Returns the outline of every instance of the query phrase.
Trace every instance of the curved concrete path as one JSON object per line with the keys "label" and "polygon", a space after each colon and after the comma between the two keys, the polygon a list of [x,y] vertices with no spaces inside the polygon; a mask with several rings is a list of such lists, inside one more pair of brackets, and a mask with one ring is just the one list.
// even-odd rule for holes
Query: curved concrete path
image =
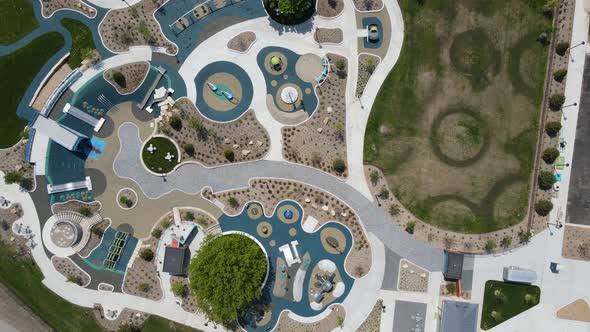
{"label": "curved concrete path", "polygon": [[431,271],[442,271],[442,250],[434,248],[412,238],[393,223],[384,211],[351,186],[336,177],[309,167],[278,161],[270,161],[266,160],[213,168],[208,168],[192,163],[182,165],[171,174],[167,176],[165,183],[161,176],[156,176],[148,172],[142,165],[140,158],[142,143],[137,126],[132,123],[125,123],[117,130],[121,144],[121,149],[113,164],[114,171],[118,176],[134,180],[149,198],[157,198],[169,192],[177,190],[192,194],[197,193],[204,187],[209,186],[215,191],[221,191],[244,187],[248,186],[248,181],[253,178],[280,178],[312,184],[335,195],[355,210],[368,232],[374,233],[383,243],[390,250],[397,255],[405,258]]}

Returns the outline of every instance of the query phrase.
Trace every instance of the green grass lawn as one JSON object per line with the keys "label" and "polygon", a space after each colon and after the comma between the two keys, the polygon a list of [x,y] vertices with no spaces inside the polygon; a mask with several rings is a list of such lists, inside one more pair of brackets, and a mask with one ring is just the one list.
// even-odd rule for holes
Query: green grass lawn
{"label": "green grass lawn", "polygon": [[[76,331],[104,331],[95,320],[91,309],[80,307],[70,303],[55,294],[42,284],[43,275],[37,266],[33,263],[29,257],[18,258],[14,259],[15,253],[13,247],[0,242],[0,281],[5,285],[24,303],[30,307],[32,311],[54,329],[61,332]],[[196,332],[200,331],[157,316],[150,316],[142,326],[141,331],[150,332],[162,331],[181,332]]]}
{"label": "green grass lawn", "polygon": [[86,25],[79,21],[74,19],[64,18],[61,23],[70,33],[73,39],[73,43],[68,61],[68,64],[72,69],[80,66],[82,61],[84,58],[83,54],[83,50],[88,49],[92,49],[92,50],[96,48],[91,31]]}
{"label": "green grass lawn", "polygon": [[[394,195],[416,217],[437,227],[463,233],[486,233],[518,224],[526,216],[530,178],[532,170],[548,49],[535,40],[552,22],[540,13],[546,0],[507,0],[485,1],[461,0],[427,0],[421,6],[417,0],[399,0],[404,22],[405,35],[399,59],[381,87],[368,120],[364,145],[364,162],[381,168]],[[473,114],[477,120],[465,127],[465,121],[451,121],[440,116],[451,114],[453,109],[462,109]],[[437,124],[444,120],[445,126],[437,134]]]}
{"label": "green grass lawn", "polygon": [[30,0],[0,0],[0,45],[8,45],[17,41],[38,27],[39,25],[35,17],[33,7]]}
{"label": "green grass lawn", "polygon": [[22,97],[33,80],[45,63],[60,49],[64,46],[64,40],[60,33],[52,32],[39,37],[26,46],[0,58],[0,99],[2,103],[0,110],[2,121],[0,121],[0,148],[6,148],[15,144],[20,139],[20,134],[27,123],[25,120],[17,116],[16,111],[19,103]]}
{"label": "green grass lawn", "polygon": [[489,280],[485,285],[485,289],[481,321],[481,328],[487,330],[533,307],[539,303],[540,295],[540,288],[532,285],[507,283],[505,282]]}
{"label": "green grass lawn", "polygon": [[[142,157],[145,164],[151,171],[162,174],[171,172],[178,163],[177,160],[178,160],[179,152],[174,144],[170,139],[162,137],[154,137],[146,143],[142,153]],[[171,162],[164,159],[168,152],[175,157]],[[152,143],[156,150],[152,155],[147,149]]]}

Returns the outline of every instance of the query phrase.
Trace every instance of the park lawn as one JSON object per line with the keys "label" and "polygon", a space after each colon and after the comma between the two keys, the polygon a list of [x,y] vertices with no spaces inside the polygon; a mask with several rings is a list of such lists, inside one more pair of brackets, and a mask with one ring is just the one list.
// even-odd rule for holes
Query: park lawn
{"label": "park lawn", "polygon": [[151,315],[144,323],[141,328],[141,332],[160,332],[164,331],[177,332],[202,332],[201,330],[195,329],[188,326],[171,321],[158,316]]}
{"label": "park lawn", "polygon": [[0,45],[8,45],[17,41],[36,29],[39,25],[35,17],[33,7],[30,0],[0,0]]}
{"label": "park lawn", "polygon": [[70,33],[72,37],[73,41],[72,47],[70,51],[70,55],[68,60],[68,64],[72,69],[79,67],[84,59],[83,50],[88,49],[92,50],[96,49],[91,31],[86,25],[79,21],[74,19],[64,18],[61,23]]}
{"label": "park lawn", "polygon": [[[533,285],[508,283],[500,281],[488,280],[485,285],[483,305],[481,321],[481,329],[488,330],[517,315],[537,305],[539,302],[541,292],[539,287]],[[533,298],[527,303],[524,298],[528,293]],[[494,295],[497,289],[502,293],[498,296]],[[492,317],[492,312],[496,312],[496,318]]]}
{"label": "park lawn", "polygon": [[19,117],[16,113],[19,104],[24,94],[35,77],[48,60],[59,50],[64,46],[64,40],[60,33],[52,32],[43,35],[34,40],[26,46],[0,58],[0,100],[2,100],[2,107],[0,110],[2,121],[0,121],[0,148],[7,148],[18,142],[21,133],[27,121]]}
{"label": "park lawn", "polygon": [[[146,143],[142,152],[142,156],[144,163],[151,171],[162,174],[171,172],[178,163],[179,152],[174,143],[170,139],[163,137],[154,137]],[[168,152],[175,157],[171,162],[164,159]],[[146,149],[152,144],[157,149],[153,154],[152,154]]]}
{"label": "park lawn", "polygon": [[[418,218],[437,227],[463,233],[486,233],[518,224],[526,216],[530,178],[533,164],[548,49],[535,40],[552,22],[540,13],[545,0],[507,0],[487,1],[457,0],[430,0],[421,5],[416,0],[399,0],[404,20],[405,36],[399,59],[381,87],[368,120],[364,146],[364,163],[379,166],[397,199]],[[458,119],[454,109],[461,109],[462,119]],[[475,115],[475,120],[467,118],[470,112]]]}

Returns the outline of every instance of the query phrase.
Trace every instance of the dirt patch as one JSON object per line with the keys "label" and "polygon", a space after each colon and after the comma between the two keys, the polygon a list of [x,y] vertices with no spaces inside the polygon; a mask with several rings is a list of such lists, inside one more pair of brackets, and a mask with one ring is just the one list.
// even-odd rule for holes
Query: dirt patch
{"label": "dirt patch", "polygon": [[276,331],[280,332],[303,331],[331,331],[339,327],[339,320],[345,321],[346,313],[344,307],[338,304],[329,307],[330,312],[328,316],[317,322],[313,323],[303,323],[289,317],[289,312],[287,311],[282,312],[276,326]]}
{"label": "dirt patch", "polygon": [[67,9],[75,11],[83,14],[87,16],[92,18],[96,16],[96,10],[81,1],[75,0],[52,0],[50,1],[46,0],[41,1],[43,12],[43,16],[47,18],[52,16],[56,11],[63,9]]}
{"label": "dirt patch", "polygon": [[[188,98],[182,98],[177,101],[171,114],[179,116],[182,121],[182,126],[180,130],[172,129],[166,119],[158,124],[158,131],[174,139],[183,151],[181,156],[184,161],[193,160],[201,163],[206,166],[217,166],[231,163],[258,160],[265,156],[269,148],[269,140],[267,132],[257,119],[253,110],[249,110],[240,118],[232,122],[222,123],[210,121],[199,113],[193,103]],[[234,158],[231,162],[225,155],[225,150],[232,150]],[[192,149],[188,148],[188,144],[192,145]]]}
{"label": "dirt patch", "polygon": [[89,239],[85,246],[77,253],[82,257],[87,257],[94,249],[100,245],[102,239],[102,235],[107,228],[110,224],[110,222],[107,218],[94,225],[91,229],[91,234]]}
{"label": "dirt patch", "polygon": [[374,306],[366,320],[364,321],[358,329],[357,332],[369,332],[380,331],[381,316],[383,311],[383,302],[380,298]]}
{"label": "dirt patch", "polygon": [[399,290],[402,291],[419,292],[426,293],[428,290],[428,284],[429,272],[422,268],[404,259],[400,260],[399,285]]}
{"label": "dirt patch", "polygon": [[131,326],[138,327],[142,326],[144,323],[150,316],[149,314],[143,312],[132,310],[126,308],[122,310],[118,317],[114,320],[110,320],[105,317],[105,313],[103,309],[100,305],[96,305],[93,310],[94,316],[97,322],[104,328],[108,331],[117,331],[120,325],[126,323]]}
{"label": "dirt patch", "polygon": [[228,42],[227,47],[232,50],[243,53],[249,50],[251,46],[256,40],[256,34],[250,31],[246,31],[241,33],[234,37]]}
{"label": "dirt patch", "polygon": [[590,228],[586,227],[574,226],[567,223],[564,228],[564,235],[562,249],[562,255],[564,258],[588,261],[590,261]]}
{"label": "dirt patch", "polygon": [[[157,301],[161,299],[163,295],[161,284],[158,272],[156,268],[157,259],[156,257],[150,262],[146,261],[137,255],[133,258],[133,262],[127,269],[123,286],[123,289],[125,293]],[[146,240],[138,242],[139,250],[151,249],[155,254],[158,239],[151,237]]]}
{"label": "dirt patch", "polygon": [[115,52],[125,52],[132,46],[149,45],[153,47],[161,47],[165,49],[168,54],[174,54],[177,50],[176,46],[166,39],[160,29],[159,25],[153,16],[154,12],[157,8],[158,4],[152,1],[143,1],[133,6],[109,11],[99,26],[99,32],[106,47]]}
{"label": "dirt patch", "polygon": [[383,4],[382,0],[353,0],[354,5],[356,9],[357,10],[362,12],[379,10],[383,8]]}
{"label": "dirt patch", "polygon": [[314,40],[318,43],[322,44],[326,43],[331,44],[340,44],[343,40],[343,31],[339,28],[335,28],[331,29],[329,28],[318,28],[314,34]]}
{"label": "dirt patch", "polygon": [[590,308],[585,300],[579,299],[569,304],[557,311],[557,317],[563,319],[580,321],[585,322],[590,322]]}
{"label": "dirt patch", "polygon": [[[252,201],[260,202],[266,211],[272,211],[277,204],[283,200],[290,199],[299,203],[303,208],[304,216],[312,216],[318,220],[315,230],[330,221],[336,221],[348,227],[353,237],[353,247],[345,262],[345,269],[355,277],[361,277],[368,273],[372,263],[371,250],[365,233],[359,220],[354,211],[333,195],[302,183],[283,180],[263,179],[255,179],[249,182],[249,188],[215,193],[205,189],[202,193],[203,197],[211,201],[217,200],[225,204],[224,211],[228,214],[236,214],[240,212],[245,204]],[[238,203],[234,208],[228,204],[229,197],[234,197]]]}
{"label": "dirt patch", "polygon": [[327,18],[335,17],[339,15],[343,11],[344,7],[344,0],[318,0],[316,4],[316,9],[319,16]]}
{"label": "dirt patch", "polygon": [[32,105],[33,108],[38,111],[42,110],[43,107],[49,97],[66,76],[72,72],[72,70],[66,62],[57,69],[45,83],[39,92]]}
{"label": "dirt patch", "polygon": [[25,153],[27,144],[27,140],[22,140],[10,148],[4,149],[0,149],[0,171],[4,172],[5,174],[11,171],[17,171],[21,173],[23,177],[21,184],[22,187],[28,190],[32,190],[34,185],[34,171],[33,166],[27,163],[23,162],[25,159]]}
{"label": "dirt patch", "polygon": [[104,78],[115,87],[120,94],[129,94],[133,92],[142,84],[148,73],[150,67],[148,62],[136,62],[109,69],[104,74]]}
{"label": "dirt patch", "polygon": [[328,79],[321,87],[316,89],[319,99],[319,105],[314,114],[305,122],[297,126],[287,126],[282,128],[283,146],[283,155],[287,160],[317,168],[329,173],[342,177],[347,177],[346,168],[343,173],[338,173],[333,166],[335,161],[339,159],[346,162],[346,102],[345,93],[347,77],[347,68],[339,71],[334,65],[338,59],[346,60],[345,58],[332,54],[328,54],[329,61],[332,66]]}
{"label": "dirt patch", "polygon": [[356,96],[359,97],[362,95],[369,80],[372,75],[376,69],[380,62],[380,57],[368,54],[360,54],[358,60],[358,66],[359,66],[356,90]]}
{"label": "dirt patch", "polygon": [[71,259],[67,258],[60,257],[54,256],[51,260],[55,269],[62,275],[67,278],[68,282],[71,282],[83,287],[90,283],[90,279],[89,275],[77,266]]}

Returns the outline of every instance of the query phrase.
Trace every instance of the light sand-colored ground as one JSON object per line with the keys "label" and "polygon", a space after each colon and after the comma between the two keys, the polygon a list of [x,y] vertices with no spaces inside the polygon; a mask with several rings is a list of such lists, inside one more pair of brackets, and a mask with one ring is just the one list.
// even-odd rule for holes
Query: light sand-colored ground
{"label": "light sand-colored ground", "polygon": [[570,224],[566,224],[564,228],[564,236],[562,250],[562,256],[565,258],[580,260],[590,261],[590,228],[586,227],[576,226]]}
{"label": "light sand-colored ground", "polygon": [[343,31],[339,28],[319,28],[314,34],[315,41],[321,44],[327,43],[330,44],[340,44],[343,40]]}
{"label": "light sand-colored ground", "polygon": [[232,50],[243,53],[247,51],[256,40],[256,34],[250,31],[246,31],[241,33],[234,37],[228,42],[227,47]]}
{"label": "light sand-colored ground", "polygon": [[201,91],[201,93],[206,103],[213,109],[220,112],[230,111],[241,101],[242,95],[242,86],[237,78],[232,74],[221,72],[223,73],[216,73],[207,78],[207,82],[214,84],[222,84],[228,87],[233,95],[234,99],[230,100],[222,96],[218,96],[207,84],[203,84]]}
{"label": "light sand-colored ground", "polygon": [[582,299],[578,299],[562,308],[557,311],[557,317],[563,319],[581,321],[586,322],[590,322],[590,308],[587,302]]}
{"label": "light sand-colored ground", "polygon": [[[72,70],[66,62],[57,69],[42,88],[33,103],[32,106],[35,110],[40,111],[47,100],[51,94],[57,86]],[[56,110],[60,112],[62,110]]]}
{"label": "light sand-colored ground", "polygon": [[374,306],[371,312],[365,321],[361,325],[357,330],[357,332],[376,332],[380,331],[380,327],[382,311],[383,302],[380,298]]}
{"label": "light sand-colored ground", "polygon": [[322,73],[322,64],[321,59],[318,55],[314,54],[303,54],[298,60],[295,66],[296,74],[304,81],[314,84],[316,83],[315,78]]}
{"label": "light sand-colored ground", "polygon": [[[109,69],[104,72],[104,78],[112,84],[116,88],[119,93],[124,94],[128,94],[133,92],[143,83],[149,72],[149,62],[136,62],[127,64],[117,67]],[[114,72],[120,72],[124,75],[125,79],[125,86],[121,86],[117,83],[115,81],[112,76]]]}
{"label": "light sand-colored ground", "polygon": [[428,292],[428,283],[429,273],[424,269],[404,259],[400,260],[399,279],[399,283],[398,287],[400,291],[423,292]]}
{"label": "light sand-colored ground", "polygon": [[302,323],[292,319],[288,316],[288,312],[284,311],[280,317],[276,329],[277,332],[300,332],[309,331],[326,332],[334,330],[338,327],[338,316],[343,322],[347,314],[346,313],[344,307],[340,305],[333,305],[327,310],[331,310],[330,314],[318,322],[312,323]]}

